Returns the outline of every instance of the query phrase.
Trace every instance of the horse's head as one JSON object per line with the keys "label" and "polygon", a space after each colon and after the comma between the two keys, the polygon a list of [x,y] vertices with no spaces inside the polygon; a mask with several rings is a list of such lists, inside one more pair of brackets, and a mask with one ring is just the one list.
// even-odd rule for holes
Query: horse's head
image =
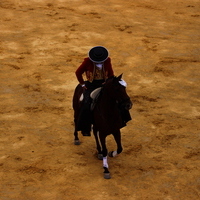
{"label": "horse's head", "polygon": [[130,98],[126,92],[126,88],[127,86],[126,82],[122,79],[122,73],[120,76],[111,78],[106,81],[105,88],[106,88],[108,93],[109,93],[111,98],[115,100],[119,105],[121,107],[123,107],[128,110],[132,108],[132,103],[130,99]]}

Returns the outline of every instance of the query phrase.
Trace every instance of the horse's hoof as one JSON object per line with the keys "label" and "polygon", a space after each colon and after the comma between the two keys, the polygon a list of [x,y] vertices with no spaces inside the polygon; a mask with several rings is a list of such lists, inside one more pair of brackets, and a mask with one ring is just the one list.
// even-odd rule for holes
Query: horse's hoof
{"label": "horse's hoof", "polygon": [[111,151],[108,153],[109,157],[113,157],[113,151]]}
{"label": "horse's hoof", "polygon": [[97,156],[99,160],[103,160],[103,154],[98,154]]}
{"label": "horse's hoof", "polygon": [[74,145],[80,145],[80,141],[78,140],[74,140]]}
{"label": "horse's hoof", "polygon": [[110,173],[104,173],[104,178],[106,179],[110,179],[111,178]]}
{"label": "horse's hoof", "polygon": [[118,155],[117,152],[118,151],[112,151],[108,153],[109,157],[116,157]]}

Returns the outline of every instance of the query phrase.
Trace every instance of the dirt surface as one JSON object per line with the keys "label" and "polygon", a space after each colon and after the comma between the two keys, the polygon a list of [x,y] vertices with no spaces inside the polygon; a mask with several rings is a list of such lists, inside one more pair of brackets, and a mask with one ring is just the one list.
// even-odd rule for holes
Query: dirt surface
{"label": "dirt surface", "polygon": [[[0,0],[0,124],[0,200],[101,200],[105,199],[112,200],[196,200],[200,198],[200,92],[199,88],[200,64],[200,0],[137,0],[131,1],[115,0]],[[97,160],[94,137],[80,137],[82,144],[78,146],[73,145],[73,113],[71,102],[74,88],[78,83],[74,73],[76,69],[87,55],[89,49],[97,45],[102,45],[108,48],[116,76],[123,73],[123,77],[128,84],[127,91],[134,104],[131,113],[133,119],[122,131],[122,140],[124,151],[117,158],[109,158],[110,169],[112,178],[108,181],[103,178],[102,162]],[[109,151],[116,149],[112,136],[108,136],[107,142]]]}

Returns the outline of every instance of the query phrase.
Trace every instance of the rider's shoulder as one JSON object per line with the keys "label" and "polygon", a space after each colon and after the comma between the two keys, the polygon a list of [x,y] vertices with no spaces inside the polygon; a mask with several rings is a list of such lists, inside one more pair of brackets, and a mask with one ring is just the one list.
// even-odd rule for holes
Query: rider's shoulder
{"label": "rider's shoulder", "polygon": [[90,57],[86,57],[86,59],[85,57],[83,63],[87,63],[88,64],[93,62],[88,58]]}

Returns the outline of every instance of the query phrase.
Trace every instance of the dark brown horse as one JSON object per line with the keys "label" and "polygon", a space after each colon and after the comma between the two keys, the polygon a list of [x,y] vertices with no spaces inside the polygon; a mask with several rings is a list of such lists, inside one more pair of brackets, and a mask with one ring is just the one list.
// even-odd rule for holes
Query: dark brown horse
{"label": "dark brown horse", "polygon": [[[93,116],[93,132],[95,137],[99,159],[103,159],[104,178],[109,179],[110,175],[108,168],[107,155],[114,157],[122,152],[121,138],[121,134],[120,129],[126,125],[126,122],[130,120],[131,118],[128,110],[132,108],[132,103],[129,97],[126,92],[126,82],[120,78],[123,76],[121,75],[118,77],[114,77],[107,80],[103,86],[95,106],[92,112]],[[78,85],[75,90],[73,98],[74,119],[75,125],[75,129],[74,133],[75,139],[75,145],[81,144],[80,143],[78,136],[77,122],[81,105],[80,97],[83,92],[82,86]],[[109,134],[113,135],[117,145],[117,151],[112,151],[108,153],[106,145],[106,138]]]}

